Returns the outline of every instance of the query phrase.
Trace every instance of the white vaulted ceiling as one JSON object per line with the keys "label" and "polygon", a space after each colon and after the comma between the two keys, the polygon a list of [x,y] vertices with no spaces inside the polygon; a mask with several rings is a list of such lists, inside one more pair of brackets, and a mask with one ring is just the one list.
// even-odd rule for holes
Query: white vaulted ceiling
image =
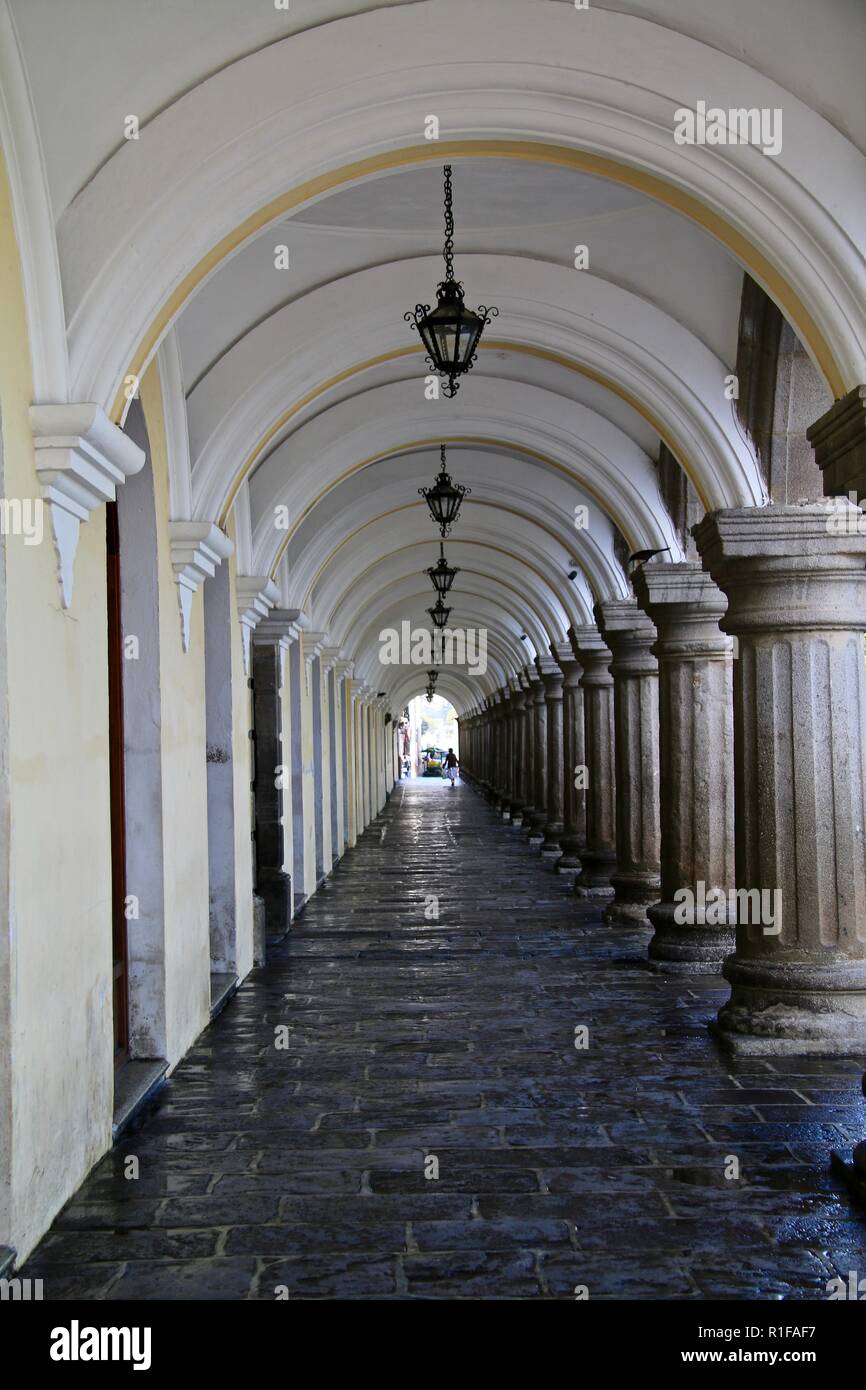
{"label": "white vaulted ceiling", "polygon": [[[439,539],[417,490],[433,481],[442,439],[454,477],[473,488],[446,552],[459,568],[452,621],[490,628],[490,669],[483,678],[449,677],[453,701],[464,710],[591,613],[592,600],[628,594],[622,547],[680,550],[657,486],[660,440],[674,452],[707,508],[765,502],[758,464],[722,388],[735,363],[743,267],[783,304],[835,394],[856,383],[866,361],[863,160],[866,117],[859,99],[866,5],[833,0],[836,23],[809,0],[649,0],[642,4],[594,2],[585,14],[567,0],[427,0],[373,4],[294,0],[287,12],[259,0],[1,0],[6,69],[17,37],[22,83],[12,130],[23,141],[27,83],[46,182],[23,199],[35,225],[42,209],[56,224],[60,283],[35,251],[31,279],[66,328],[69,355],[42,351],[36,389],[43,399],[94,399],[115,412],[119,383],[158,355],[169,419],[173,515],[223,523],[233,510],[242,572],[275,577],[286,607],[298,609],[354,662],[358,677],[402,700],[420,673],[378,666],[378,632],[405,619],[420,626],[435,596],[422,570],[435,560]],[[470,303],[499,306],[475,368],[454,400],[425,400],[423,355],[403,313],[433,298],[442,267],[442,163],[453,164],[457,270]],[[712,103],[784,107],[786,144],[778,161],[752,149],[681,149],[672,144],[672,111],[703,97]],[[442,121],[442,150],[422,138],[429,112]],[[142,122],[138,142],[121,138],[127,114]],[[70,70],[88,74],[66,107]],[[589,269],[574,269],[576,246],[589,247]],[[589,528],[575,529],[575,506],[589,507]],[[275,247],[286,245],[290,269],[275,268]],[[289,531],[275,526],[276,507],[288,507]]]}

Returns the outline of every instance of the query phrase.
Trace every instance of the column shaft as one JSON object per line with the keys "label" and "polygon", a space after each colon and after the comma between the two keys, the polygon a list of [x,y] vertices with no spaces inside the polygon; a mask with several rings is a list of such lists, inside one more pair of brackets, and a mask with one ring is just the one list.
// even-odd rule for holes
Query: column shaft
{"label": "column shaft", "polygon": [[[735,880],[733,808],[733,681],[732,640],[718,628],[727,606],[724,595],[698,562],[653,563],[640,567],[633,578],[637,597],[659,632],[654,650],[659,662],[660,720],[661,899],[647,910],[655,931],[648,953],[655,968],[668,973],[716,973],[734,946],[734,929],[727,921],[727,895]],[[713,906],[706,912],[707,893]]]}
{"label": "column shaft", "polygon": [[656,634],[652,623],[638,607],[635,599],[610,601],[596,605],[596,616],[613,657],[610,669],[613,677],[616,731],[616,826],[617,866],[611,880],[616,896],[604,914],[608,925],[648,925],[647,906],[659,898],[660,882],[659,742],[658,665],[652,649]]}
{"label": "column shaft", "polygon": [[615,735],[613,681],[609,668],[612,654],[593,624],[569,630],[573,652],[583,671],[580,682],[584,697],[585,755],[587,769],[586,788],[586,847],[581,856],[581,873],[575,884],[575,892],[580,896],[604,900],[612,897],[611,875],[616,866],[615,809]]}
{"label": "column shaft", "polygon": [[850,1055],[866,1051],[866,678],[862,641],[866,620],[866,535],[859,531],[862,514],[847,502],[719,511],[705,518],[694,531],[705,564],[729,600],[722,626],[738,640],[734,682],[736,897],[736,950],[723,969],[733,991],[718,1017],[717,1035],[733,1050],[746,1053]]}

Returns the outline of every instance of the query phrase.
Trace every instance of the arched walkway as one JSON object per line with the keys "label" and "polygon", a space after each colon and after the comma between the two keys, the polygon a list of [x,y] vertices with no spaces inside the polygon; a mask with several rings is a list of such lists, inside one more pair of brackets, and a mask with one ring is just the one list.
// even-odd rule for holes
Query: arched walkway
{"label": "arched walkway", "polygon": [[[860,1108],[852,1093],[862,1060],[726,1059],[706,1040],[705,1022],[725,996],[721,978],[652,975],[644,968],[645,931],[612,932],[601,925],[597,907],[577,902],[468,784],[453,793],[434,779],[401,784],[265,968],[254,972],[173,1075],[153,1113],[95,1171],[21,1272],[44,1280],[48,1297],[274,1299],[282,1285],[290,1298],[574,1298],[582,1285],[592,1299],[819,1298],[864,1249],[863,1223],[826,1174],[826,1146],[845,1148],[860,1131]],[[137,1183],[123,1176],[131,1154],[141,1163]]]}

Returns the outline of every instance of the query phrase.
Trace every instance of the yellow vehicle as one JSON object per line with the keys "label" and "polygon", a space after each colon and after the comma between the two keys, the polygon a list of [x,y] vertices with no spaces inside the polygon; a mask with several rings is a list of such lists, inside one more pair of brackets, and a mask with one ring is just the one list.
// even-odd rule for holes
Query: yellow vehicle
{"label": "yellow vehicle", "polygon": [[440,750],[431,747],[424,751],[424,765],[423,776],[442,776],[443,771],[444,753]]}

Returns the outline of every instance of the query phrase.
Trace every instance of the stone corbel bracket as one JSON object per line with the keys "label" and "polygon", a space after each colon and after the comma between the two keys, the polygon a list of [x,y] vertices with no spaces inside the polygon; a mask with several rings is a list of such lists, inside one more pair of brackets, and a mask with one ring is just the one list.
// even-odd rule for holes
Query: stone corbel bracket
{"label": "stone corbel bracket", "polygon": [[232,554],[234,547],[232,542],[217,525],[207,522],[176,520],[169,522],[170,554],[178,588],[183,649],[186,653],[189,648],[190,619],[193,595],[204,580],[214,575],[219,565]]}
{"label": "stone corbel bracket", "polygon": [[308,631],[303,633],[303,641],[302,645],[305,662],[309,665],[326,649],[327,645],[328,634],[324,632],[312,632]]}
{"label": "stone corbel bracket", "polygon": [[342,649],[338,647],[327,646],[322,648],[320,655],[322,675],[325,676],[334,668],[338,665],[342,655]]}
{"label": "stone corbel bracket", "polygon": [[97,403],[37,404],[29,409],[36,456],[36,469],[43,499],[50,513],[56,553],[62,605],[67,610],[72,603],[74,562],[81,524],[101,505],[115,500],[117,488],[144,466],[145,454],[120,428],[112,423]]}
{"label": "stone corbel bracket", "polygon": [[338,685],[343,679],[347,679],[352,677],[354,670],[354,661],[340,658],[334,663],[335,676],[335,680]]}
{"label": "stone corbel bracket", "polygon": [[268,613],[257,625],[253,634],[253,644],[271,644],[279,646],[280,656],[280,673],[281,689],[285,683],[285,661],[287,653],[293,642],[298,640],[303,630],[308,626],[309,620],[302,610],[294,609],[285,609],[274,607]]}
{"label": "stone corbel bracket", "polygon": [[252,633],[275,605],[280,596],[280,592],[276,584],[267,576],[256,576],[238,575],[236,581],[236,599],[238,616],[241,624],[244,670],[247,676],[250,672],[250,653]]}

